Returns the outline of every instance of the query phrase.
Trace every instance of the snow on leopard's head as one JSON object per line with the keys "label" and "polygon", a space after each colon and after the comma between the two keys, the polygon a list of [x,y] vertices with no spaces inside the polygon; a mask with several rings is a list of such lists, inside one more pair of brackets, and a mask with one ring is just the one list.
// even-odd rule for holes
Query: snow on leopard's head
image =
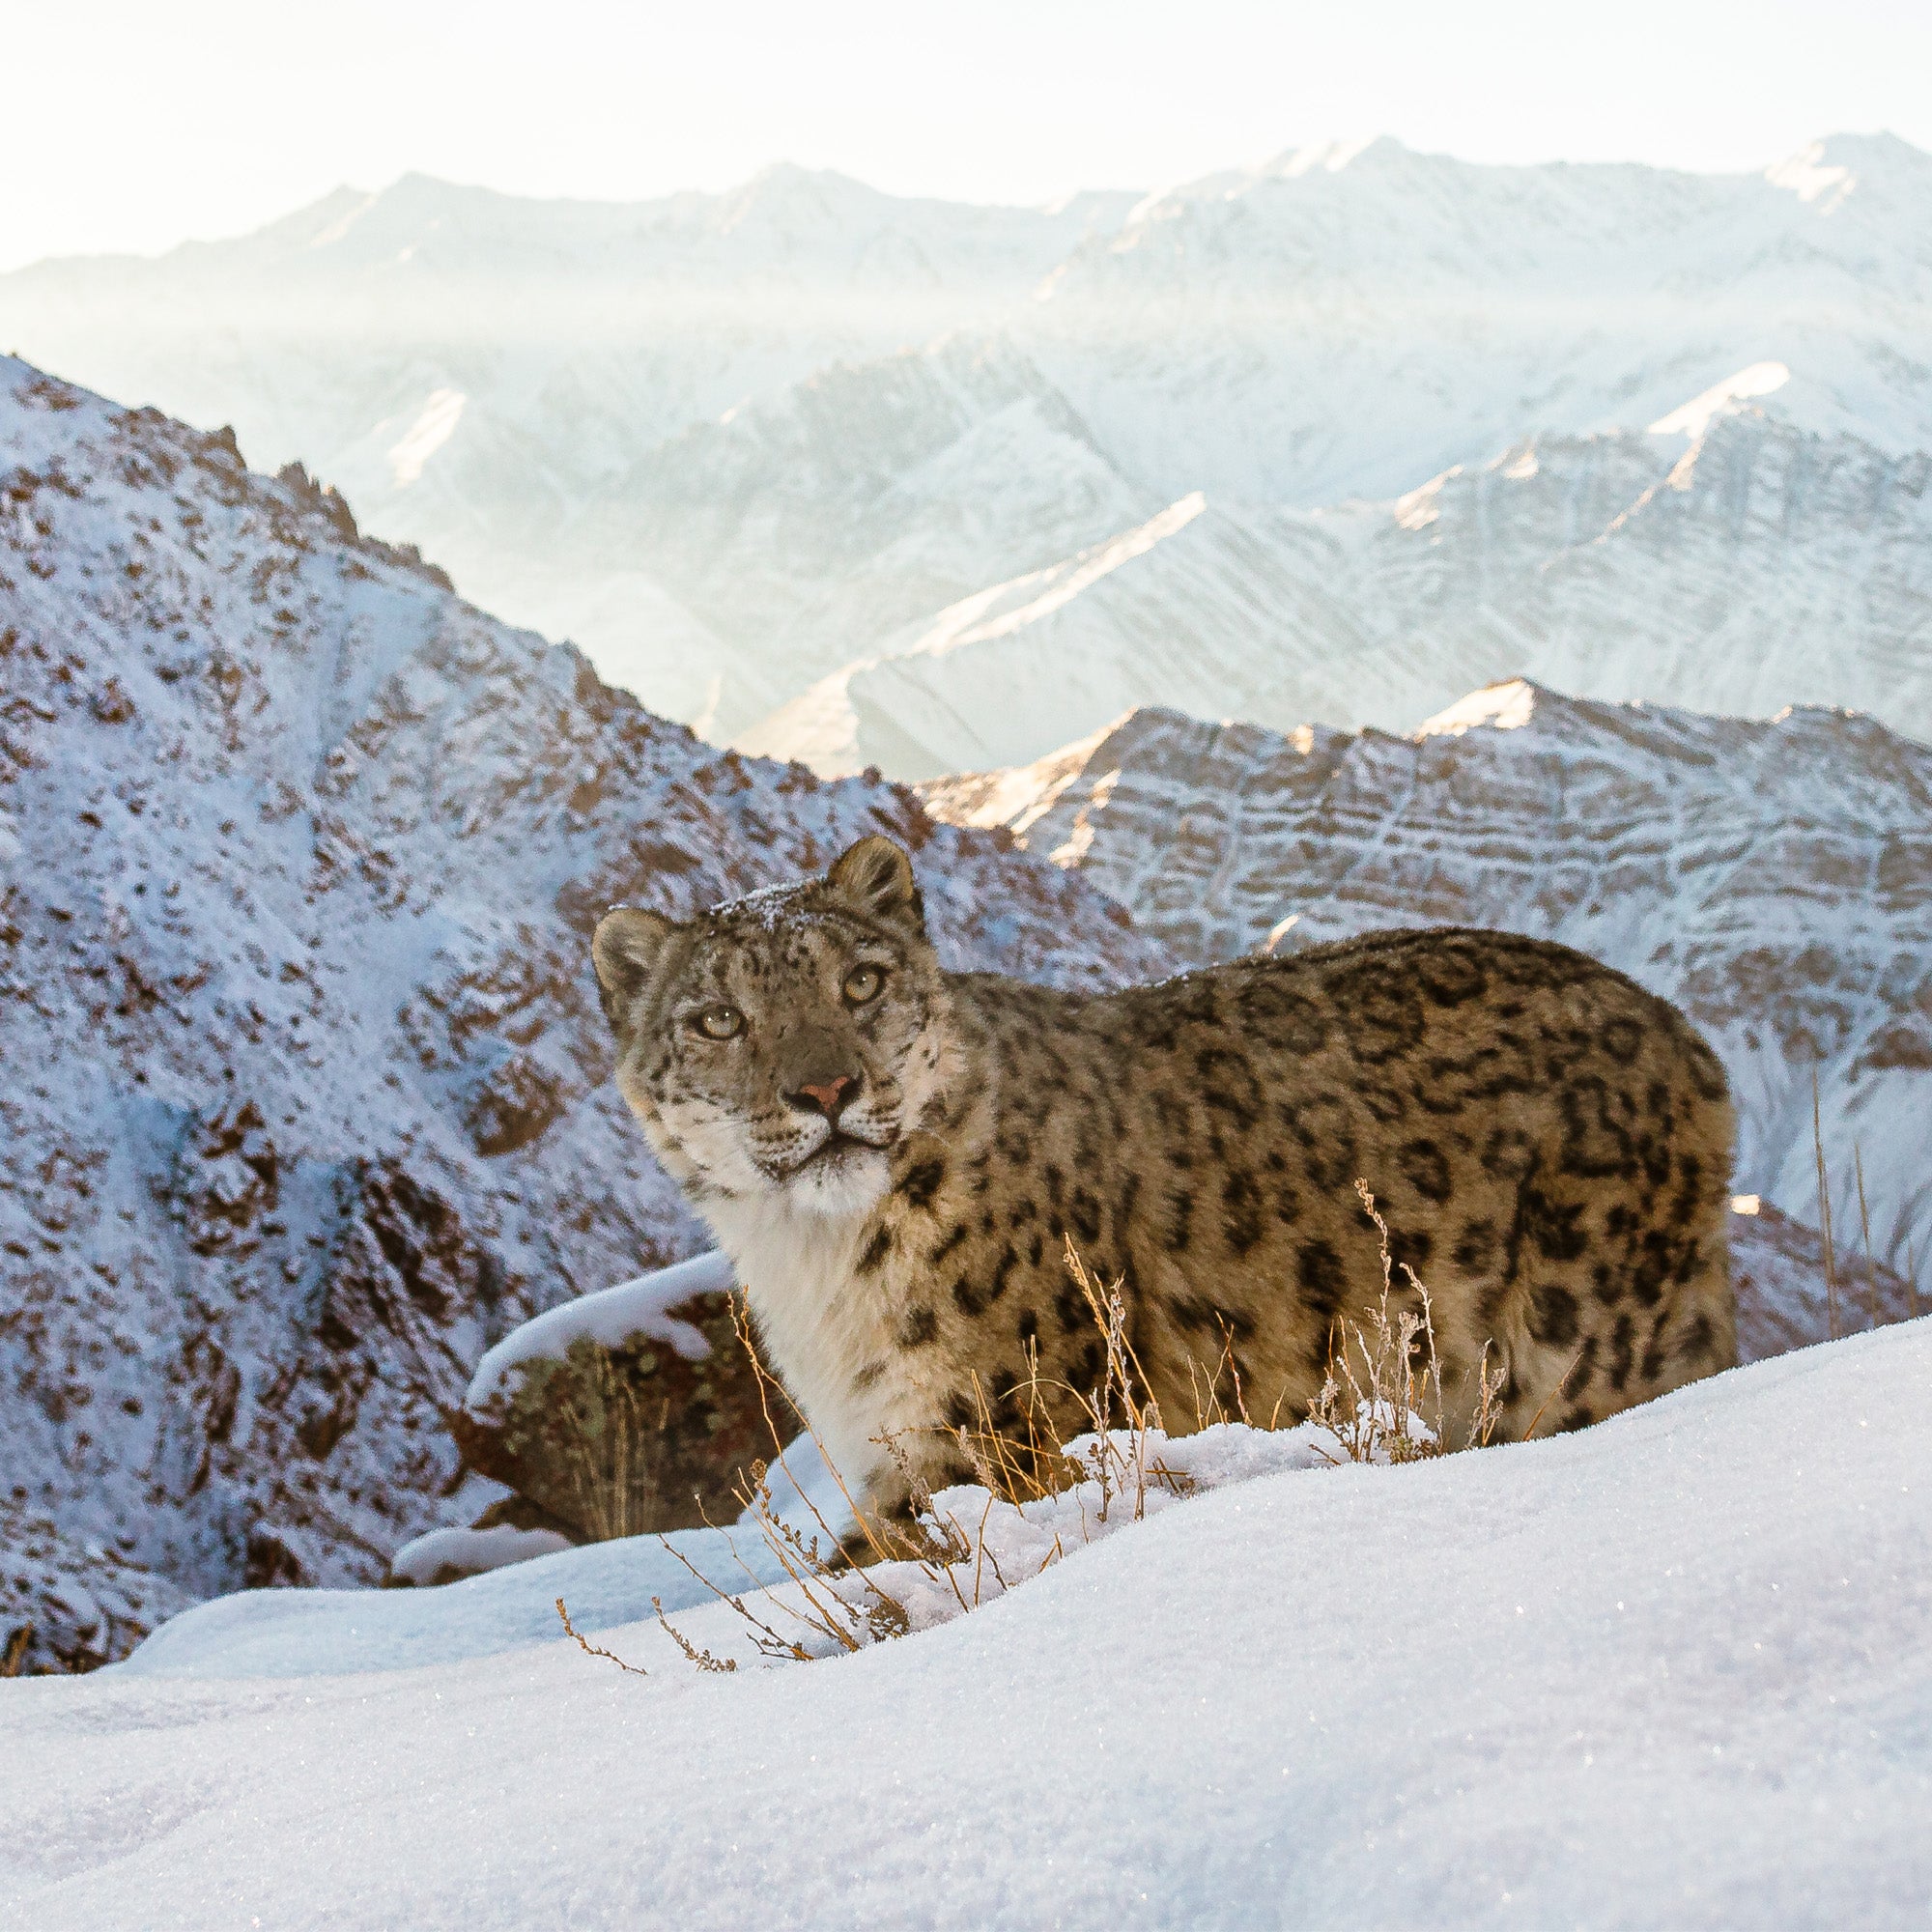
{"label": "snow on leopard's head", "polygon": [[657,1154],[697,1207],[772,1201],[840,1219],[864,1214],[888,1190],[890,1152],[919,1122],[936,1092],[945,1033],[946,995],[909,858],[895,841],[875,836],[851,846],[821,878],[763,890],[681,923],[643,909],[614,908],[597,927],[592,953],[607,1011],[619,1044],[617,1083]]}

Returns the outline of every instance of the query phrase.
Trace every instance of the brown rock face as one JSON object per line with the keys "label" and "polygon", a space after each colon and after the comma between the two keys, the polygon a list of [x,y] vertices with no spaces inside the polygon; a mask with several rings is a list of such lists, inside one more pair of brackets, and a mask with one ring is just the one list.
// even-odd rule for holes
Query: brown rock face
{"label": "brown rock face", "polygon": [[522,1367],[507,1396],[483,1412],[458,1407],[448,1417],[450,1432],[469,1467],[505,1485],[578,1541],[592,1541],[731,1520],[743,1506],[736,1492],[748,1464],[774,1455],[772,1424],[785,1441],[802,1426],[782,1397],[774,1394],[770,1424],[754,1375],[737,1334],[729,1295],[704,1293],[669,1311],[701,1334],[709,1351],[696,1360],[665,1342],[639,1333],[612,1349],[582,1336],[559,1357],[536,1358]]}
{"label": "brown rock face", "polygon": [[1730,1228],[1733,1281],[1737,1296],[1740,1359],[1748,1362],[1766,1359],[1794,1350],[1917,1317],[1924,1306],[1911,1281],[1883,1264],[1833,1244],[1829,1265],[1823,1236],[1762,1200],[1750,1212],[1733,1212]]}
{"label": "brown rock face", "polygon": [[227,439],[111,405],[0,357],[0,1452],[22,1520],[0,1519],[5,1616],[33,1631],[28,1669],[116,1656],[157,1611],[245,1583],[376,1580],[398,1544],[436,1522],[463,1471],[442,1424],[486,1349],[535,1312],[684,1253],[697,1233],[615,1096],[586,942],[600,911],[624,898],[678,913],[824,865],[856,837],[888,830],[918,850],[935,925],[955,961],[1056,980],[1117,980],[1164,969],[1167,955],[1090,888],[992,836],[933,825],[909,792],[723,754],[600,683],[577,652],[488,618],[415,556],[356,535],[342,504],[305,480],[251,475]]}
{"label": "brown rock face", "polygon": [[1875,1257],[1900,1271],[1932,1249],[1932,751],[1858,713],[1798,709],[1771,719],[1717,719],[1665,708],[1569,699],[1519,680],[1476,693],[1409,738],[1306,726],[1290,734],[1144,710],[1032,767],[935,782],[923,791],[934,813],[965,824],[1007,827],[1030,848],[1095,881],[1191,965],[1406,924],[1493,927],[1564,942],[1618,967],[1687,1011],[1726,1064],[1741,1123],[1734,1184],[1818,1219],[1813,1075],[1839,1249],[1861,1248],[1861,1165]]}

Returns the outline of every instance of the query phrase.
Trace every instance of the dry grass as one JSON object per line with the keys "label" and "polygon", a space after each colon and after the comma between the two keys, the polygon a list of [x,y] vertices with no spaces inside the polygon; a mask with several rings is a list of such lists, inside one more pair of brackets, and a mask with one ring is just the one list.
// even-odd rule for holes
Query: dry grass
{"label": "dry grass", "polygon": [[1818,1074],[1814,1065],[1812,1071],[1814,1144],[1819,1208],[1819,1231],[1823,1248],[1829,1338],[1836,1340],[1842,1331],[1838,1311],[1838,1289],[1835,1266],[1831,1196],[1826,1159],[1824,1155]]}
{"label": "dry grass", "polygon": [[629,1664],[606,1648],[593,1644],[576,1629],[568,1613],[564,1599],[560,1595],[554,1602],[556,1610],[567,1634],[586,1655],[606,1659],[630,1674],[648,1675],[641,1667]]}
{"label": "dry grass", "polygon": [[[1835,1340],[1848,1330],[1841,1313],[1841,1284],[1836,1261],[1829,1169],[1824,1150],[1818,1074],[1815,1065],[1812,1071],[1814,1148],[1818,1201],[1818,1231],[1822,1246],[1827,1303],[1828,1338]],[[1861,1144],[1854,1140],[1854,1166],[1862,1244],[1866,1269],[1869,1325],[1874,1329],[1886,1323],[1878,1268],[1872,1247],[1869,1210],[1862,1168]],[[1920,1312],[1915,1250],[1908,1236],[1904,1278],[1907,1299],[1907,1319],[1917,1319]]]}
{"label": "dry grass", "polygon": [[1452,1441],[1429,1291],[1406,1263],[1400,1264],[1416,1307],[1403,1305],[1396,1287],[1389,1230],[1365,1180],[1354,1183],[1364,1210],[1377,1229],[1381,1274],[1380,1295],[1359,1322],[1343,1318],[1335,1325],[1323,1386],[1309,1408],[1309,1417],[1340,1445],[1335,1461],[1402,1463],[1490,1444],[1498,1423],[1496,1401],[1508,1378],[1505,1366],[1491,1367],[1488,1344],[1477,1367],[1470,1420],[1460,1442]]}
{"label": "dry grass", "polygon": [[[814,1434],[813,1438],[856,1525],[841,1539],[807,1496],[808,1527],[787,1520],[774,1501],[768,1465],[754,1463],[741,1492],[747,1525],[756,1531],[789,1587],[765,1596],[766,1583],[743,1564],[748,1587],[739,1593],[704,1577],[668,1538],[664,1545],[706,1590],[736,1612],[761,1657],[803,1663],[827,1655],[855,1652],[913,1628],[906,1598],[915,1585],[942,1594],[965,1612],[1025,1578],[1006,1574],[987,1527],[996,1508],[1017,1509],[1081,1491],[1079,1541],[1085,1542],[1123,1509],[1140,1520],[1152,1490],[1184,1494],[1193,1483],[1160,1461],[1161,1424],[1129,1338],[1121,1284],[1103,1287],[1068,1242],[1065,1260],[1103,1343],[1103,1372],[1097,1386],[1085,1390],[1040,1378],[1035,1353],[1025,1381],[998,1397],[1014,1402],[1020,1419],[1009,1429],[995,1423],[993,1398],[976,1381],[976,1420],[947,1435],[986,1497],[977,1519],[963,1520],[937,1498],[902,1437],[880,1438],[902,1477],[908,1500],[892,1519],[867,1509],[853,1496]],[[740,1336],[771,1412],[778,1386],[762,1363],[747,1314],[740,1308]],[[690,1660],[707,1670],[735,1667],[697,1649],[664,1618],[658,1619]],[[1065,1442],[1053,1419],[1070,1406],[1086,1429]],[[1065,1555],[1057,1533],[1036,1575]],[[748,1600],[761,1594],[763,1615]]]}
{"label": "dry grass", "polygon": [[642,1434],[648,1426],[637,1389],[605,1350],[586,1350],[569,1400],[576,1426],[564,1434],[570,1448],[569,1465],[577,1510],[576,1519],[593,1541],[617,1540],[639,1532],[643,1524],[633,1520],[634,1482]]}

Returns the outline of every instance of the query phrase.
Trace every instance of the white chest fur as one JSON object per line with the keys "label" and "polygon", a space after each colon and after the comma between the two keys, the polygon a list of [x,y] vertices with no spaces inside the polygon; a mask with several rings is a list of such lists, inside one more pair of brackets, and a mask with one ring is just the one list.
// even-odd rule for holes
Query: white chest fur
{"label": "white chest fur", "polygon": [[890,1460],[878,1438],[926,1424],[929,1404],[911,1378],[895,1337],[898,1317],[883,1286],[862,1285],[855,1265],[867,1215],[834,1217],[795,1207],[780,1194],[708,1207],[709,1215],[721,1244],[733,1260],[776,1369],[856,1498]]}

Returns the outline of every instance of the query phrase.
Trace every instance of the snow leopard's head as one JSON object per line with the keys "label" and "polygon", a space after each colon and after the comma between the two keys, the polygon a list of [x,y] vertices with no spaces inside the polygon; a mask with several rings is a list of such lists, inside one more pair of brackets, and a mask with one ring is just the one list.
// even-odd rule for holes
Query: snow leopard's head
{"label": "snow leopard's head", "polygon": [[935,1097],[945,1037],[946,995],[909,858],[892,839],[873,836],[850,847],[820,879],[766,889],[679,923],[654,912],[618,907],[601,921],[592,949],[603,1000],[619,1045],[617,1083],[659,1156],[696,1205],[780,1194],[791,1205],[833,1216],[863,1213],[888,1190],[890,1153]]}

